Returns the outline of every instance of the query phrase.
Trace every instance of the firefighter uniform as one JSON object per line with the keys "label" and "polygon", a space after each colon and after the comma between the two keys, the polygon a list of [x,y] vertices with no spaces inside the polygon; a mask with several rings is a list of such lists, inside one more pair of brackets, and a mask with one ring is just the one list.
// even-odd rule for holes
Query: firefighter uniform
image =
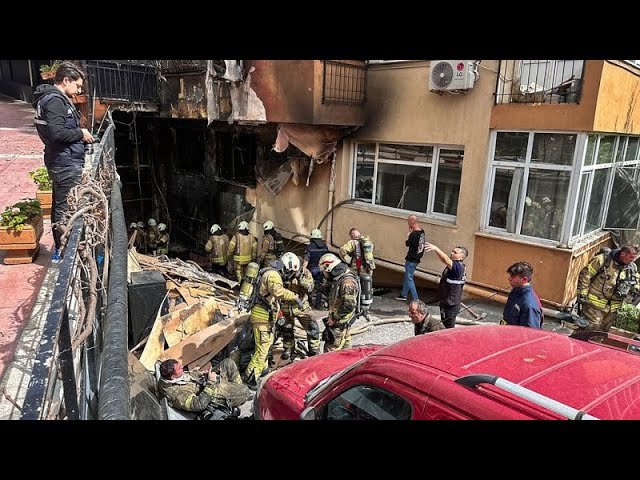
{"label": "firefighter uniform", "polygon": [[275,269],[268,269],[262,275],[259,281],[258,299],[251,309],[250,319],[255,341],[255,350],[245,372],[245,381],[257,380],[267,367],[267,359],[274,340],[273,332],[277,313],[280,308],[280,301],[295,301],[298,295],[284,287],[280,272]]}
{"label": "firefighter uniform", "polygon": [[161,232],[158,242],[157,254],[160,255],[168,255],[169,247],[168,248],[169,240],[169,236],[166,232]]}
{"label": "firefighter uniform", "polygon": [[261,267],[265,267],[272,261],[282,254],[282,239],[279,240],[280,245],[277,245],[275,230],[267,230],[263,237],[258,262]]}
{"label": "firefighter uniform", "polygon": [[148,226],[146,231],[147,247],[147,252],[151,254],[157,254],[158,245],[161,235],[156,225]]}
{"label": "firefighter uniform", "polygon": [[240,231],[234,235],[234,236],[229,243],[228,248],[228,257],[232,257],[235,265],[235,272],[238,282],[241,282],[247,264],[256,260],[258,247],[256,239],[249,233],[243,233]]}
{"label": "firefighter uniform", "polygon": [[590,330],[608,331],[612,325],[617,312],[623,304],[627,294],[633,295],[638,293],[638,284],[640,280],[635,263],[624,264],[618,263],[617,258],[619,250],[615,250],[610,253],[601,253],[593,257],[580,273],[578,281],[578,295],[582,302],[582,316],[589,321],[589,326],[585,329]]}
{"label": "firefighter uniform", "polygon": [[205,246],[205,251],[209,254],[209,258],[213,272],[226,276],[227,269],[226,267],[229,256],[229,239],[227,235],[220,231],[220,233],[211,235],[208,240]]}
{"label": "firefighter uniform", "polygon": [[333,279],[330,289],[329,298],[329,316],[335,323],[330,327],[325,324],[325,329],[329,330],[323,338],[325,338],[324,351],[327,352],[351,347],[351,340],[350,327],[357,310],[359,290],[358,281],[353,272],[349,269],[345,269],[345,272]]}
{"label": "firefighter uniform", "polygon": [[318,355],[320,346],[319,326],[313,315],[309,300],[308,294],[314,290],[315,285],[313,277],[310,271],[306,268],[302,268],[301,272],[298,276],[293,278],[287,287],[292,291],[297,294],[304,304],[301,310],[295,301],[282,301],[281,309],[286,321],[283,335],[284,359],[292,357],[295,351],[294,325],[296,317],[307,333],[307,337],[309,356]]}
{"label": "firefighter uniform", "polygon": [[373,252],[374,247],[368,236],[362,234],[359,239],[352,239],[346,242],[339,250],[339,257],[351,268],[359,275],[362,273],[372,274],[375,267]]}
{"label": "firefighter uniform", "polygon": [[253,395],[247,386],[243,384],[236,364],[230,359],[224,359],[215,369],[219,374],[215,381],[207,380],[202,382],[196,377],[188,373],[177,379],[172,380],[160,379],[158,386],[160,391],[167,399],[171,406],[186,411],[203,412],[209,403],[222,407],[237,407],[250,400]]}

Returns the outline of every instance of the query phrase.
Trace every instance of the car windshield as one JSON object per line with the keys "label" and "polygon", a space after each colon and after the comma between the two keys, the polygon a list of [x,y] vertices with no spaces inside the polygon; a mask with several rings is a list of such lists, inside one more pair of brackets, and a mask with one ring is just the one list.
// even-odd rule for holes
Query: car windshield
{"label": "car windshield", "polygon": [[304,398],[305,404],[309,403],[311,401],[323,390],[325,386],[333,382],[341,377],[355,368],[366,359],[366,357],[361,359],[353,364],[340,371],[334,373],[326,378],[322,380],[308,391]]}

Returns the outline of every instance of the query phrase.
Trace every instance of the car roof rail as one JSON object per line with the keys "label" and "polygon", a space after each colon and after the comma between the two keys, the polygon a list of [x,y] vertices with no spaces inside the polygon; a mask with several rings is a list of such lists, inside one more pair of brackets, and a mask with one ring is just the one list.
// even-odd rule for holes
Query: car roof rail
{"label": "car roof rail", "polygon": [[583,411],[574,408],[531,390],[504,379],[498,376],[486,374],[471,374],[459,378],[454,381],[457,383],[472,388],[477,387],[482,384],[491,384],[498,388],[525,399],[535,404],[557,413],[566,418],[572,420],[599,420],[599,418],[590,415]]}

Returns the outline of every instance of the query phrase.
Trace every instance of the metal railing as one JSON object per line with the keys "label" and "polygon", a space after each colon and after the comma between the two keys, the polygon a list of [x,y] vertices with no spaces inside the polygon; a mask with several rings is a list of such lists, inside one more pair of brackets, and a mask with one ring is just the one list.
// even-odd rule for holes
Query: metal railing
{"label": "metal railing", "polygon": [[[21,413],[20,420],[57,419],[128,419],[130,406],[127,367],[127,310],[126,243],[127,235],[118,181],[114,181],[110,194],[110,225],[107,229],[107,238],[112,238],[111,244],[92,246],[85,243],[87,231],[81,215],[72,225],[48,311]],[[81,259],[86,253],[85,249],[90,249],[97,260],[97,285],[108,277],[109,285],[108,291],[98,289],[93,318],[85,318],[84,325],[92,324],[91,333],[81,342],[74,340],[81,326],[79,320],[88,312],[84,309],[85,301],[90,294],[87,282],[89,275]],[[113,122],[108,114],[108,126],[100,142],[94,149],[91,178],[97,178],[101,169],[116,170],[113,155],[115,151]],[[103,307],[106,303],[106,315]]]}
{"label": "metal railing", "polygon": [[152,65],[150,60],[144,65],[101,60],[87,60],[85,64],[87,75],[88,93],[102,100],[129,102],[158,102],[157,67]]}
{"label": "metal railing", "polygon": [[358,105],[363,104],[366,100],[366,88],[367,70],[365,65],[356,65],[344,62],[323,60],[323,68],[322,103],[327,104]]}
{"label": "metal railing", "polygon": [[514,103],[561,104],[580,103],[584,73],[585,60],[501,60],[499,68],[499,73],[496,84],[496,104]]}

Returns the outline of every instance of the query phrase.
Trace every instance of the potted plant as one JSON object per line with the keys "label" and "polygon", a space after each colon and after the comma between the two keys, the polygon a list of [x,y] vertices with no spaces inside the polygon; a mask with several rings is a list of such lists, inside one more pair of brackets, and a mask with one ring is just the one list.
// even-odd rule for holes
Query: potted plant
{"label": "potted plant", "polygon": [[37,186],[36,197],[40,202],[43,210],[43,219],[50,219],[52,203],[52,184],[48,175],[48,171],[46,167],[40,167],[35,170],[28,173],[29,175]]}
{"label": "potted plant", "polygon": [[58,68],[62,62],[61,60],[56,60],[50,64],[40,65],[40,75],[43,80],[49,80],[54,78]]}
{"label": "potted plant", "polygon": [[31,263],[39,251],[39,241],[43,232],[43,225],[42,210],[38,199],[24,199],[6,208],[0,215],[0,250],[9,250],[4,260],[4,264],[16,264]]}

